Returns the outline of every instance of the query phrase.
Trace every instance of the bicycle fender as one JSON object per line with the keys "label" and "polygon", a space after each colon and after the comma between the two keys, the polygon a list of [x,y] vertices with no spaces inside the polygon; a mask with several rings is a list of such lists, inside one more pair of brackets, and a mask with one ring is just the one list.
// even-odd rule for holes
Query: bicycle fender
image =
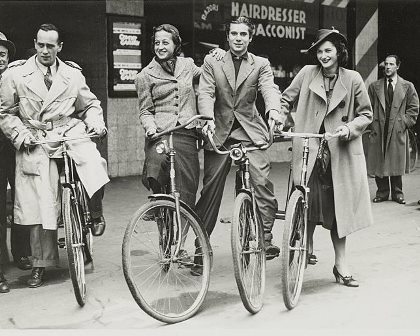
{"label": "bicycle fender", "polygon": [[[204,226],[201,220],[195,212],[191,208],[191,207],[181,200],[179,200],[180,204],[181,208],[182,207],[194,217],[202,228],[203,228],[204,231],[207,235],[207,233],[204,228]],[[166,200],[171,201],[175,203],[175,199],[174,196],[166,194],[154,194],[147,197],[152,201],[155,200]]]}

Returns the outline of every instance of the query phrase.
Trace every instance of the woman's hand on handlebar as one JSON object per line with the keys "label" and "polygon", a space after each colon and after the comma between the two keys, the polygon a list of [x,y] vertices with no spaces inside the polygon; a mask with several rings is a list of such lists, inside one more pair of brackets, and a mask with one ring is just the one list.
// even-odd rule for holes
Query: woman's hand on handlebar
{"label": "woman's hand on handlebar", "polygon": [[342,126],[338,126],[333,136],[336,137],[337,137],[341,140],[349,140],[350,135],[350,131],[349,127],[345,125],[340,125]]}
{"label": "woman's hand on handlebar", "polygon": [[90,126],[92,127],[88,127],[88,133],[93,133],[97,135],[99,136],[97,137],[102,137],[106,135],[108,132],[106,127],[104,126]]}
{"label": "woman's hand on handlebar", "polygon": [[204,125],[202,129],[202,133],[206,136],[207,136],[208,132],[214,133],[216,127],[215,124],[214,120],[208,120],[205,125]]}

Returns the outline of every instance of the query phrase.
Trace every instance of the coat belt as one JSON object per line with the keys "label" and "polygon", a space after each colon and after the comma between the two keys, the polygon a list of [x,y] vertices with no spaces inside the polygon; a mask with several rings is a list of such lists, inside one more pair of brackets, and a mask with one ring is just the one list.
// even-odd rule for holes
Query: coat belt
{"label": "coat belt", "polygon": [[24,119],[23,122],[27,127],[32,128],[39,129],[45,131],[50,131],[54,129],[55,128],[63,126],[69,124],[69,122],[75,118],[65,117],[57,120],[51,120],[42,122],[42,121],[35,120],[29,119]]}

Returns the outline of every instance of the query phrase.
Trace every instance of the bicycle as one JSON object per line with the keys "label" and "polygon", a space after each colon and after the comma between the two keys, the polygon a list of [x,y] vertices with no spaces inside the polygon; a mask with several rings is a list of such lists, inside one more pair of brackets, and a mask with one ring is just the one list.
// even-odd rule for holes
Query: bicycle
{"label": "bicycle", "polygon": [[304,270],[307,264],[307,237],[308,195],[310,191],[308,185],[307,171],[309,155],[309,138],[322,138],[329,140],[338,136],[340,134],[323,133],[325,134],[304,133],[282,132],[280,136],[287,137],[298,137],[303,138],[303,158],[302,162],[300,184],[294,186],[294,190],[290,194],[288,189],[285,214],[285,223],[284,227],[281,251],[282,277],[282,293],[285,306],[290,310],[297,306],[302,287],[303,281]]}
{"label": "bicycle", "polygon": [[409,128],[408,131],[408,135],[409,155],[409,171],[412,172],[416,169],[416,167],[418,156],[418,155],[417,134],[413,128]]}
{"label": "bicycle", "polygon": [[71,141],[78,141],[98,137],[95,133],[89,133],[85,136],[77,137],[66,137],[64,132],[63,137],[56,139],[48,139],[31,142],[35,145],[44,145],[48,146],[48,143],[59,143],[64,163],[64,169],[60,175],[61,195],[61,217],[64,227],[65,235],[64,242],[62,238],[57,241],[60,248],[66,247],[69,267],[69,272],[76,300],[82,308],[86,301],[86,292],[85,265],[91,264],[93,268],[93,236],[91,230],[92,220],[88,205],[88,197],[85,189],[77,174],[75,163],[69,156],[67,143]]}
{"label": "bicycle", "polygon": [[[122,249],[122,259],[124,276],[132,296],[141,309],[153,318],[166,323],[175,323],[188,319],[197,312],[204,300],[208,290],[212,257],[212,251],[209,240],[200,220],[194,211],[180,199],[180,195],[176,188],[175,177],[175,151],[173,141],[174,132],[183,128],[197,119],[207,120],[212,119],[197,115],[189,119],[186,123],[156,134],[152,137],[152,141],[168,134],[168,139],[162,139],[156,148],[158,153],[169,156],[170,168],[169,194],[154,194],[149,197],[149,202],[140,207],[132,217],[125,231]],[[190,267],[199,268],[201,275],[192,274]],[[194,255],[187,256],[186,249],[195,249]]]}
{"label": "bicycle", "polygon": [[239,167],[236,173],[235,190],[235,198],[233,215],[231,225],[231,244],[235,278],[241,299],[245,307],[250,313],[254,314],[260,311],[263,305],[263,299],[265,287],[265,276],[266,260],[264,234],[261,217],[256,203],[255,192],[251,184],[250,177],[248,152],[267,149],[273,142],[273,137],[274,123],[270,125],[270,138],[268,143],[262,146],[251,146],[245,147],[241,143],[233,145],[229,150],[222,150],[218,149],[214,142],[212,133],[208,131],[207,136],[211,145],[216,153],[223,155],[229,155],[234,162]]}

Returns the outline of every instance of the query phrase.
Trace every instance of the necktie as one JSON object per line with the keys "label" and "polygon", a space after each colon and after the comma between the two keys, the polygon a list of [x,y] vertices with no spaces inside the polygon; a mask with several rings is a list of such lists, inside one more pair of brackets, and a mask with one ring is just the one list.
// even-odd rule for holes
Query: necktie
{"label": "necktie", "polygon": [[389,103],[391,106],[393,99],[393,90],[392,79],[389,79],[388,82],[387,94],[388,94]]}
{"label": "necktie", "polygon": [[52,76],[51,69],[52,68],[48,67],[47,72],[44,76],[44,82],[48,90],[49,90],[52,84]]}

